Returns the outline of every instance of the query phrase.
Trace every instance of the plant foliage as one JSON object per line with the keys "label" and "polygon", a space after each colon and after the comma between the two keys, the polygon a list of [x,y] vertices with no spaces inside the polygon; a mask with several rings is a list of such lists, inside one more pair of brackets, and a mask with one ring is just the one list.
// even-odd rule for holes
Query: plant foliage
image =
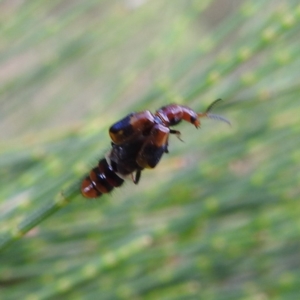
{"label": "plant foliage", "polygon": [[[217,299],[297,299],[300,292],[300,244],[299,165],[300,159],[299,54],[300,4],[296,1],[219,1],[215,0],[87,1],[2,1],[0,5],[0,127],[0,251],[0,298],[33,300],[48,299]],[[217,97],[224,100],[214,111],[231,119],[232,126],[204,119],[201,130],[197,130],[188,124],[179,124],[184,144],[175,138],[170,139],[169,153],[154,170],[145,170],[138,186],[130,182],[110,195],[94,200],[86,200],[79,194],[80,181],[110,147],[108,127],[129,112],[148,109],[153,111],[170,102],[185,104],[201,112]]]}

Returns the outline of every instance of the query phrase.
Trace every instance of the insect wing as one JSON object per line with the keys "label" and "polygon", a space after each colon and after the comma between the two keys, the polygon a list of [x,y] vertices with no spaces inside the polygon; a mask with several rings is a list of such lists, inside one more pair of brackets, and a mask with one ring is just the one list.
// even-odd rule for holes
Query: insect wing
{"label": "insect wing", "polygon": [[110,137],[115,144],[119,145],[130,141],[136,137],[142,134],[146,131],[149,131],[154,124],[154,118],[153,114],[149,111],[144,111],[137,113],[132,113],[127,116],[111,126],[109,130]]}

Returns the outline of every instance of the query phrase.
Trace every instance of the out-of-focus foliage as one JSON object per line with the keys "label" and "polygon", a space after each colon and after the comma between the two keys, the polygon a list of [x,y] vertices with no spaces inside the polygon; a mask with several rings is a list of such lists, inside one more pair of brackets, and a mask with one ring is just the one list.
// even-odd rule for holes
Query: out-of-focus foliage
{"label": "out-of-focus foliage", "polygon": [[[0,299],[7,299],[215,299],[298,299],[300,292],[300,220],[299,187],[300,137],[299,76],[300,6],[298,1],[207,1],[199,0],[39,1],[1,0],[0,5],[0,224]],[[183,103],[200,112],[217,97],[225,100],[214,110],[232,120],[232,126],[203,119],[201,131],[187,124],[179,124],[184,144],[171,136],[169,150],[155,170],[145,171],[138,187],[130,182],[110,195],[90,202],[78,194],[79,181],[110,147],[107,130],[110,125],[131,111],[149,109],[153,111],[170,102]]]}

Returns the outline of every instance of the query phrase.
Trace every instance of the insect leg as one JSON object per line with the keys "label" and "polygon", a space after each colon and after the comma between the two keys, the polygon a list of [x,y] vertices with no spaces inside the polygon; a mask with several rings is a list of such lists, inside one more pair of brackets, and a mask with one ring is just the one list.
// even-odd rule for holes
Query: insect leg
{"label": "insect leg", "polygon": [[137,157],[137,163],[140,167],[145,168],[153,168],[157,165],[161,158],[163,154],[167,152],[168,140],[170,129],[162,124],[157,124],[152,128],[149,136],[144,143]]}
{"label": "insect leg", "polygon": [[175,134],[178,139],[183,142],[183,140],[181,138],[181,132],[176,130],[170,129],[170,134]]}
{"label": "insect leg", "polygon": [[137,170],[134,177],[132,174],[132,179],[135,184],[139,184],[138,183],[141,177],[141,170]]}

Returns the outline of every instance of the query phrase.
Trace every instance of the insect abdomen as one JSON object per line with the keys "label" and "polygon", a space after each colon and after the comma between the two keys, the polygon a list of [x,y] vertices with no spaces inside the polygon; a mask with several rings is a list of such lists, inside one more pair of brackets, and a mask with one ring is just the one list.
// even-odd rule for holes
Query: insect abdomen
{"label": "insect abdomen", "polygon": [[89,176],[84,179],[81,186],[81,192],[83,196],[89,198],[93,198],[100,197],[102,194],[109,193],[113,188],[121,186],[123,184],[124,180],[118,176],[107,162],[106,159],[101,159],[97,167],[93,168],[90,172]]}

